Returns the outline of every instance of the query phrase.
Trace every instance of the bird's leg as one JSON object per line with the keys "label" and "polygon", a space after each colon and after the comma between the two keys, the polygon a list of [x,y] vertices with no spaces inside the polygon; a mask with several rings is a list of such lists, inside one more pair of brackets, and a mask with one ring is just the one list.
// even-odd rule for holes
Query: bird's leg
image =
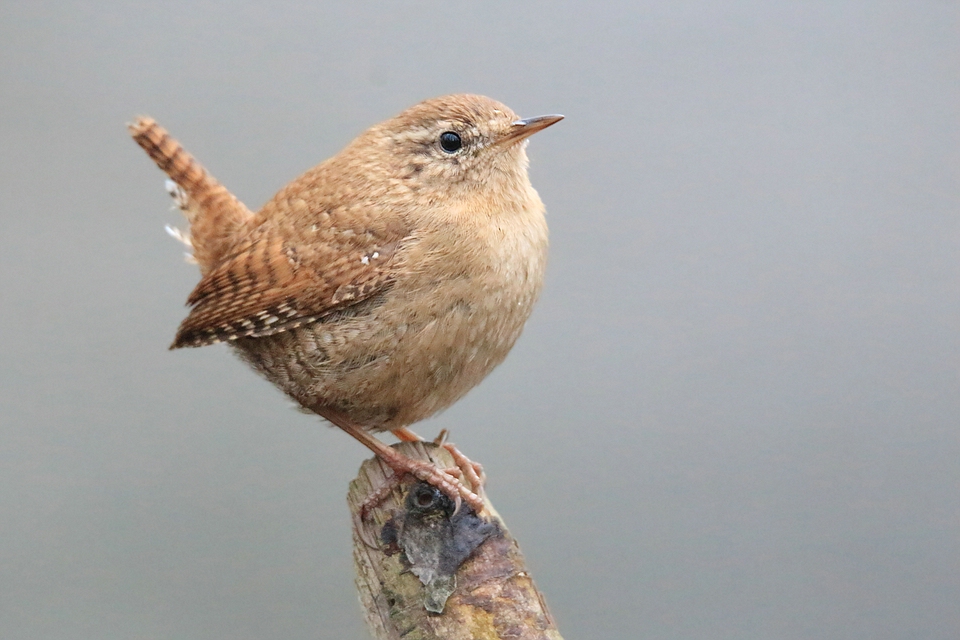
{"label": "bird's leg", "polygon": [[[404,473],[409,473],[418,479],[436,487],[453,500],[458,508],[463,500],[478,514],[482,512],[484,506],[483,499],[476,493],[466,487],[460,479],[465,473],[458,468],[440,469],[436,465],[420,460],[416,460],[401,454],[360,428],[346,420],[330,421],[349,434],[372,451],[396,473],[398,480]],[[404,435],[414,435],[409,430]]]}

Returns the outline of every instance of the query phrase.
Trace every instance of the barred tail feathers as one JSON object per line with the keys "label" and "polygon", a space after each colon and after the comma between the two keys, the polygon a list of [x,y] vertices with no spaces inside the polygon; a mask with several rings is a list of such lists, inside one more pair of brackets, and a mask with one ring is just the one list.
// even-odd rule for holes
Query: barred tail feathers
{"label": "barred tail feathers", "polygon": [[203,166],[157,123],[150,117],[141,117],[127,127],[133,138],[165,173],[187,194],[187,203],[180,203],[190,225],[190,240],[193,247],[193,254],[204,275],[212,270],[235,242],[239,230],[253,215],[249,209],[205,170]]}

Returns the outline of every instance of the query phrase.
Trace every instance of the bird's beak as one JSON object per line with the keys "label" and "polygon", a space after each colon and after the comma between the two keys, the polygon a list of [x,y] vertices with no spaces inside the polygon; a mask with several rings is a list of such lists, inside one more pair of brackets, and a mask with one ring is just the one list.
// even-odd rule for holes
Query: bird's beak
{"label": "bird's beak", "polygon": [[495,145],[510,144],[523,140],[537,132],[542,130],[558,122],[565,117],[562,115],[553,114],[555,115],[545,115],[519,120],[512,123],[510,129],[501,138],[496,141]]}

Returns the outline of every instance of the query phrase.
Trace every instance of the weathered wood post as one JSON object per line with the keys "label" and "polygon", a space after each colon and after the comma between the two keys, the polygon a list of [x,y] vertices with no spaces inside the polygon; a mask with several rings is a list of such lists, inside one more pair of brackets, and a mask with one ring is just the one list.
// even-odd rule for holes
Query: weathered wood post
{"label": "weathered wood post", "polygon": [[[350,483],[348,502],[354,522],[353,539],[357,586],[369,628],[377,640],[562,640],[542,597],[527,570],[519,548],[488,499],[483,519],[463,504],[455,515],[452,502],[428,485],[408,476],[379,503],[368,508],[361,519],[363,501],[389,484],[394,473],[374,458],[364,462],[356,479]],[[431,443],[407,442],[395,445],[403,454],[449,467],[454,464],[448,451]]]}

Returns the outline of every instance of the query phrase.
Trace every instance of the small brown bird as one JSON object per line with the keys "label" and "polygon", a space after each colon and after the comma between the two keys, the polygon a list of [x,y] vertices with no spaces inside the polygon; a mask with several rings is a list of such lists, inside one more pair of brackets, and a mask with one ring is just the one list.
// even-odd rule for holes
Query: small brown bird
{"label": "small brown bird", "polygon": [[[425,101],[362,133],[342,151],[288,184],[256,214],[247,209],[151,118],[140,118],[128,128],[136,141],[172,180],[171,191],[190,223],[190,234],[175,233],[191,247],[203,278],[187,299],[191,309],[170,348],[194,347],[227,341],[243,359],[307,410],[320,415],[362,442],[399,474],[409,472],[480,511],[483,501],[462,483],[457,469],[442,469],[402,456],[369,433],[389,430],[402,440],[420,439],[406,427],[445,409],[474,387],[502,361],[519,336],[541,289],[548,243],[544,207],[527,174],[526,138],[562,119],[558,114],[522,119],[502,103],[478,95],[453,95]],[[478,490],[469,460],[457,459]]]}

